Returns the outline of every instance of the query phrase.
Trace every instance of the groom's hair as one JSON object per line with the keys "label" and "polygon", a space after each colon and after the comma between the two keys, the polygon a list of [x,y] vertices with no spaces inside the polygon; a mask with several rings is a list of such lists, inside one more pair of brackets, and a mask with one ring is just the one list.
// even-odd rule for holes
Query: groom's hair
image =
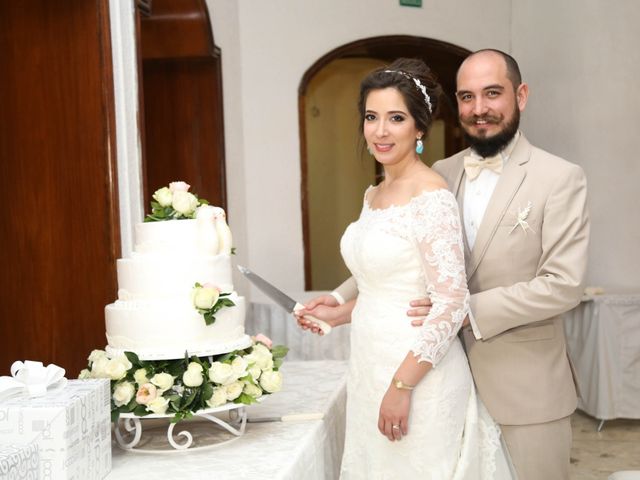
{"label": "groom's hair", "polygon": [[477,54],[485,52],[492,52],[502,57],[505,62],[507,70],[507,76],[511,82],[515,91],[522,82],[522,78],[519,66],[516,60],[510,55],[502,51],[497,49],[488,48],[484,49],[478,50],[470,54],[467,58],[469,58]]}

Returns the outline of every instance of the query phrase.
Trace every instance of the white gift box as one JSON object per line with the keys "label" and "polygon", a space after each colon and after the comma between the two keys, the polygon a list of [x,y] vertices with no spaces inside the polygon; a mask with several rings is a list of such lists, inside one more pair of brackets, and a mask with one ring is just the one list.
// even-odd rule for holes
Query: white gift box
{"label": "white gift box", "polygon": [[0,445],[0,480],[37,480],[40,478],[39,473],[39,449],[36,442],[32,442],[27,444],[5,445]]}
{"label": "white gift box", "polygon": [[110,381],[106,379],[69,380],[65,387],[48,391],[45,396],[36,397],[18,396],[0,402],[0,445],[38,443],[40,466],[39,478],[43,480],[71,479],[76,480],[98,480],[103,478],[111,471]]}

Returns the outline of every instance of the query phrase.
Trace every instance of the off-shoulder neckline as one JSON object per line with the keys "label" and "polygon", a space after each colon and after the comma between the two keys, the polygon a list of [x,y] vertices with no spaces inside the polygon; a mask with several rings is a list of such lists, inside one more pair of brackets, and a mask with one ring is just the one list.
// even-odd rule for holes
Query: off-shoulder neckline
{"label": "off-shoulder neckline", "polygon": [[424,189],[418,194],[410,198],[408,202],[400,205],[392,204],[386,207],[382,208],[372,208],[367,197],[369,192],[374,188],[377,187],[373,185],[369,185],[364,194],[364,205],[367,210],[373,212],[382,212],[395,209],[401,209],[410,206],[418,200],[422,198],[431,194],[440,194],[445,192],[452,195],[450,191],[447,188],[441,187],[431,190]]}

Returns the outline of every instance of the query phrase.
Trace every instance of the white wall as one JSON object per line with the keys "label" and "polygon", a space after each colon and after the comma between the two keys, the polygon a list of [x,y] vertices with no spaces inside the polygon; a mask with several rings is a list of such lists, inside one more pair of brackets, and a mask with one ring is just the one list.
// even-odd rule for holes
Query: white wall
{"label": "white wall", "polygon": [[605,2],[599,0],[539,1],[514,0],[512,35],[513,54],[518,60],[532,89],[522,128],[533,143],[580,165],[585,169],[588,180],[592,229],[588,282],[592,285],[600,285],[611,291],[640,290],[640,213],[636,210],[640,205],[640,162],[638,158],[640,129],[640,89],[636,86],[640,74],[640,2],[633,0]]}
{"label": "white wall", "polygon": [[385,35],[414,35],[447,41],[472,50],[489,45],[508,50],[510,43],[510,0],[488,0],[482,3],[464,0],[447,1],[425,0],[422,8],[400,7],[399,2],[384,0],[324,0],[320,2],[285,0],[262,2],[243,0],[207,0],[212,22],[215,42],[222,50],[228,178],[228,189],[238,195],[230,198],[230,214],[236,218],[234,201],[244,194],[242,215],[246,220],[246,230],[242,232],[232,224],[236,237],[246,235],[246,251],[239,252],[238,259],[289,292],[301,292],[304,285],[303,248],[300,190],[300,151],[298,131],[298,87],[303,74],[320,57],[339,46],[364,38]]}
{"label": "white wall", "polygon": [[[640,93],[635,84],[640,75],[639,37],[640,3],[633,0],[603,2],[598,0],[532,1],[524,0],[451,1],[425,0],[422,8],[401,7],[394,0],[324,0],[320,2],[293,0],[207,0],[212,20],[215,43],[222,49],[226,155],[230,221],[238,251],[237,261],[251,267],[289,292],[301,292],[304,284],[297,98],[298,86],[303,74],[318,58],[337,47],[362,38],[385,35],[408,34],[441,40],[473,50],[490,46],[514,53],[533,92],[522,124],[526,135],[536,144],[583,166],[589,178],[593,227],[589,283],[620,289],[640,288],[640,216],[635,210],[640,202],[637,161],[640,102]],[[137,143],[131,111],[136,101],[132,87],[136,81],[129,79],[129,87],[119,87],[129,102],[118,125],[118,156],[130,178],[121,187],[121,212],[123,216],[123,251],[127,251],[127,229],[140,209],[135,147]],[[248,292],[246,285],[240,282],[238,290]],[[133,43],[121,47],[135,52]],[[122,128],[129,129],[122,144]],[[125,52],[122,62],[131,64]]]}

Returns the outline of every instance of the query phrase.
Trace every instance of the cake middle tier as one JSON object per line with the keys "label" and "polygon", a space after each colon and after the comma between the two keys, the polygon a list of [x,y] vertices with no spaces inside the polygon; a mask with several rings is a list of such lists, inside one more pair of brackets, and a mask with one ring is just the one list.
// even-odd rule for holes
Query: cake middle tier
{"label": "cake middle tier", "polygon": [[233,291],[230,255],[221,254],[214,256],[195,255],[191,256],[162,256],[150,254],[141,254],[133,253],[131,257],[117,260],[118,296],[119,300],[133,300],[156,299],[171,297],[180,297],[189,298],[196,281],[201,284],[210,283],[217,287],[221,292],[229,292]]}
{"label": "cake middle tier", "polygon": [[234,292],[229,297],[236,306],[224,307],[215,313],[216,321],[207,326],[205,320],[188,300],[134,301],[117,301],[105,307],[106,335],[109,347],[123,351],[133,351],[143,358],[182,358],[185,351],[195,355],[205,354],[223,353],[248,346],[243,342],[246,337],[244,330],[245,314],[245,299]]}

